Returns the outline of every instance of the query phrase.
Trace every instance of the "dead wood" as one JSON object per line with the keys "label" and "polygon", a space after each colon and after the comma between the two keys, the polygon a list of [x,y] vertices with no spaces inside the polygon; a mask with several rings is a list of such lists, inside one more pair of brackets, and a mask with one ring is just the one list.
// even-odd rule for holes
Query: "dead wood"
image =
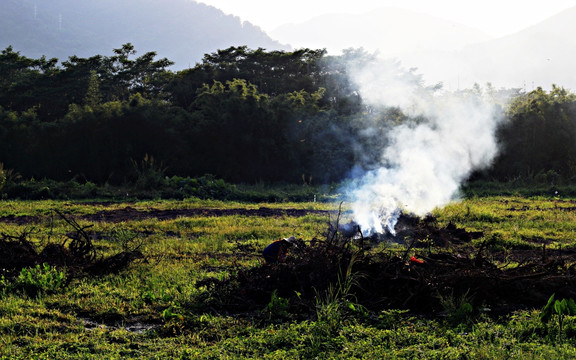
{"label": "dead wood", "polygon": [[94,234],[88,231],[93,225],[81,226],[73,219],[56,210],[56,214],[72,227],[73,231],[67,233],[62,241],[50,241],[43,247],[42,251],[38,252],[39,245],[35,244],[30,237],[35,233],[27,228],[17,235],[0,234],[0,274],[9,279],[15,277],[22,269],[45,263],[54,266],[68,268],[70,276],[79,276],[86,274],[101,275],[120,271],[136,260],[144,258],[143,254],[138,249],[141,244],[137,243],[132,250],[123,245],[124,251],[109,257],[98,256],[93,242]]}

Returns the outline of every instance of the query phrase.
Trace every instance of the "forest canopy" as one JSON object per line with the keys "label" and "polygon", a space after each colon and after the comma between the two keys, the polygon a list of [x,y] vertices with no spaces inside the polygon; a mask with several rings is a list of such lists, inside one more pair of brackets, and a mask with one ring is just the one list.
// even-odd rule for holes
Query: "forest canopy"
{"label": "forest canopy", "polygon": [[[132,44],[124,44],[109,56],[96,55],[88,58],[73,56],[64,61],[42,57],[38,59],[27,58],[9,46],[0,53],[0,163],[25,177],[46,178],[57,180],[79,179],[100,184],[120,184],[129,182],[144,159],[153,159],[166,175],[194,177],[210,174],[231,182],[302,182],[302,178],[319,183],[341,182],[357,167],[368,169],[376,162],[386,142],[387,129],[410,118],[396,107],[375,108],[364,103],[358,90],[347,74],[347,63],[367,61],[372,56],[361,49],[349,49],[339,56],[328,56],[324,50],[267,51],[261,48],[233,47],[208,54],[192,68],[176,72],[167,70],[172,63],[168,58],[157,59],[154,51],[139,55]],[[576,175],[576,95],[558,86],[547,92],[539,88],[528,93],[515,89],[478,88],[467,90],[479,96],[491,96],[502,104],[501,110],[505,120],[497,133],[501,151],[491,168],[474,174],[475,178],[506,181],[522,178],[539,178],[548,181],[572,180]],[[414,70],[404,71],[397,63],[399,76],[418,78]],[[366,123],[373,131],[366,132]]]}

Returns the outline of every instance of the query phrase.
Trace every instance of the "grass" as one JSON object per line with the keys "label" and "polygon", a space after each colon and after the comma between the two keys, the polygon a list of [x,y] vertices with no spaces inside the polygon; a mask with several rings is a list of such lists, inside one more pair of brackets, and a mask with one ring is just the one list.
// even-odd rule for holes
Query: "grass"
{"label": "grass", "polygon": [[576,211],[576,203],[569,199],[544,198],[540,197],[530,198],[516,197],[498,197],[474,198],[450,205],[434,212],[443,225],[451,221],[457,225],[473,231],[482,231],[487,234],[499,234],[505,242],[513,244],[523,244],[527,246],[540,247],[544,243],[559,246],[572,247],[576,245]]}
{"label": "grass", "polygon": [[[271,241],[294,234],[307,240],[319,235],[328,220],[325,215],[308,215],[304,217],[260,217],[235,215],[218,217],[195,216],[161,221],[152,219],[116,223],[96,222],[90,230],[100,234],[117,235],[99,237],[94,242],[100,254],[114,254],[122,249],[122,236],[137,234],[147,260],[135,262],[120,273],[102,276],[74,277],[67,286],[31,295],[0,286],[0,358],[11,359],[173,358],[206,359],[297,359],[308,358],[331,359],[385,359],[408,358],[444,359],[546,359],[576,358],[576,317],[565,316],[562,336],[558,336],[558,325],[540,322],[538,309],[521,311],[497,318],[480,315],[459,322],[451,318],[426,318],[391,309],[378,313],[351,312],[348,305],[354,301],[342,302],[331,311],[329,297],[319,294],[323,311],[321,316],[297,320],[284,312],[286,305],[281,298],[271,299],[271,305],[254,314],[237,315],[214,312],[198,299],[215,296],[202,281],[210,278],[225,279],[241,270],[262,264],[259,252]],[[550,247],[573,248],[576,244],[576,203],[569,199],[514,196],[473,197],[433,211],[440,226],[452,223],[472,231],[483,231],[485,235],[478,243],[490,238],[506,249]],[[67,214],[86,214],[129,206],[142,211],[147,209],[216,208],[255,208],[259,207],[328,210],[337,210],[338,204],[308,202],[304,203],[264,203],[254,204],[189,199],[182,201],[159,200],[130,203],[94,203],[75,201],[4,201],[0,203],[0,216],[40,216],[42,220],[30,226],[0,222],[0,233],[16,234],[32,229],[30,237],[39,247],[62,238],[70,229],[63,221],[52,218],[53,209],[64,209]],[[281,320],[271,318],[271,313],[283,314]],[[83,227],[92,223],[79,221]]]}

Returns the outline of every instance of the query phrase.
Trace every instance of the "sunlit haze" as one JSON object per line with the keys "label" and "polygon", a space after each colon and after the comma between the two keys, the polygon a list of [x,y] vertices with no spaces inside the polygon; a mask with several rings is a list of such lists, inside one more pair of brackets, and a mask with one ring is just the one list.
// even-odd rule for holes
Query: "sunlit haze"
{"label": "sunlit haze", "polygon": [[227,14],[235,15],[260,27],[267,32],[285,24],[302,22],[317,16],[329,13],[338,13],[359,14],[383,7],[395,7],[413,10],[445,19],[455,21],[479,29],[492,36],[501,36],[516,32],[546,19],[567,8],[576,6],[576,0],[531,1],[513,0],[493,0],[473,1],[451,0],[375,0],[335,1],[301,0],[281,1],[259,0],[197,0],[201,2],[219,8]]}

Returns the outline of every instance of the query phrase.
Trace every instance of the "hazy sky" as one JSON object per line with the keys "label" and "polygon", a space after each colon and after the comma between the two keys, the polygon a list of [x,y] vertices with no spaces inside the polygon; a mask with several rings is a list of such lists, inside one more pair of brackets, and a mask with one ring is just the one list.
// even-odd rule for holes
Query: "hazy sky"
{"label": "hazy sky", "polygon": [[283,24],[301,22],[322,14],[339,12],[355,14],[367,12],[380,7],[394,7],[414,10],[446,19],[456,21],[479,29],[493,36],[500,36],[512,33],[539,22],[565,9],[576,6],[576,0],[542,0],[536,1],[514,0],[356,0],[219,0],[196,0],[218,8],[226,13],[235,15],[260,27],[266,31],[270,31]]}

